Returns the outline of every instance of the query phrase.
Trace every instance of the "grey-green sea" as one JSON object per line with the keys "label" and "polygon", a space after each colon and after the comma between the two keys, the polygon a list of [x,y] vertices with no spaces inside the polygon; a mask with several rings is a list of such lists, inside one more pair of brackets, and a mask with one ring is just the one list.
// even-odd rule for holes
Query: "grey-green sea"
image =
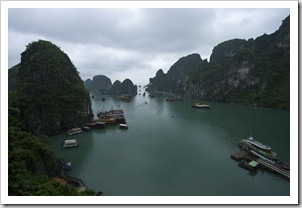
{"label": "grey-green sea", "polygon": [[[196,109],[191,107],[192,104],[201,101],[188,99],[183,101],[167,102],[164,96],[151,97],[139,95],[134,96],[130,102],[121,102],[119,97],[105,96],[106,100],[102,101],[102,96],[96,94],[92,102],[92,108],[96,117],[96,112],[114,109],[123,109],[129,129],[120,129],[118,125],[114,126],[108,126],[104,129],[96,129],[73,136],[69,136],[65,133],[51,137],[51,143],[56,154],[66,161],[71,162],[73,167],[68,174],[82,179],[88,188],[98,191],[102,191],[104,196],[290,196],[290,180],[277,174],[260,169],[256,172],[251,172],[238,166],[237,162],[231,159],[231,154],[239,151],[238,142],[252,134],[255,139],[271,147],[282,161],[289,163],[290,159],[290,113],[286,111],[264,108],[212,102],[204,102],[210,105],[210,109]],[[61,143],[68,139],[75,139],[79,142],[79,146],[75,148],[63,149]]]}

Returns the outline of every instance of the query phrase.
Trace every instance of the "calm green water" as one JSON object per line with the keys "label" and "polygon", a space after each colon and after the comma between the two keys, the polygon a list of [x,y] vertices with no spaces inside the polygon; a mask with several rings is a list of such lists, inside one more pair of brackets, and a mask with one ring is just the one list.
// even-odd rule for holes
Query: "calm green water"
{"label": "calm green water", "polygon": [[[233,104],[207,103],[211,105],[211,110],[195,109],[191,108],[191,104],[197,101],[191,100],[186,100],[182,102],[167,102],[164,97],[149,98],[138,95],[129,103],[120,102],[119,98],[108,97],[104,103],[98,96],[93,100],[92,107],[95,113],[99,111],[114,109],[123,109],[129,129],[124,131],[115,126],[94,130],[70,137],[65,134],[61,134],[51,138],[52,145],[57,155],[73,163],[73,168],[68,174],[81,178],[88,187],[97,191],[102,191],[104,195],[138,196],[142,195],[167,196],[171,195],[212,196],[265,196],[290,195],[290,180],[276,174],[260,170],[256,173],[252,173],[245,169],[238,167],[237,162],[230,158],[231,154],[239,151],[238,142],[252,133],[254,138],[265,144],[270,145],[282,160],[289,163],[290,157],[290,116],[289,112],[260,108],[254,108]],[[60,144],[66,139],[78,139],[79,148],[63,149]]]}

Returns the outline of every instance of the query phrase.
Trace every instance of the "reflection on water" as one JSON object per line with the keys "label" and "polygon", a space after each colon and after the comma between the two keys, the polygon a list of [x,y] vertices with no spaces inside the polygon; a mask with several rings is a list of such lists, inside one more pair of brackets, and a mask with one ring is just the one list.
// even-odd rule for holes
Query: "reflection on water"
{"label": "reflection on water", "polygon": [[230,159],[232,153],[239,151],[237,144],[242,139],[248,136],[252,132],[254,137],[260,141],[271,146],[284,161],[289,161],[289,112],[267,109],[246,107],[233,104],[209,103],[212,109],[191,109],[191,104],[197,101],[187,100],[180,102],[166,102],[164,97],[149,98],[137,95],[128,103],[120,102],[119,98],[106,97],[106,102],[96,98],[91,102],[94,112],[113,109],[123,109],[129,130],[122,130],[115,126],[107,127],[103,129],[93,130],[71,137],[78,140],[80,147],[71,149],[62,149],[60,145],[65,139],[71,139],[65,134],[57,135],[52,138],[52,144],[57,154],[64,159],[73,163],[73,167],[70,174],[81,178],[89,188],[102,191],[104,195],[132,195],[136,196],[143,195],[194,195],[199,196],[260,195],[289,195],[289,181],[266,171],[250,172],[238,166],[237,162]]}

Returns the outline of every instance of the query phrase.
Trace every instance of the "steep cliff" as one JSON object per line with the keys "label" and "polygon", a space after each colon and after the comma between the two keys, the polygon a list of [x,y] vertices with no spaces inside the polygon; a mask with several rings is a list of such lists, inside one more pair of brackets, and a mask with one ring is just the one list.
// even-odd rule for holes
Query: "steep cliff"
{"label": "steep cliff", "polygon": [[109,94],[114,95],[128,94],[133,96],[137,94],[137,86],[133,84],[133,83],[130,79],[126,79],[122,82],[118,81],[120,80],[115,81],[111,88],[110,87]]}
{"label": "steep cliff", "polygon": [[16,89],[17,83],[17,74],[19,70],[20,66],[20,64],[18,64],[9,69],[8,74],[8,90],[11,91]]}
{"label": "steep cliff", "polygon": [[15,99],[15,105],[20,110],[29,131],[36,135],[52,135],[61,131],[72,127],[81,126],[93,117],[91,107],[91,103],[89,95],[85,89],[82,81],[76,69],[68,57],[60,48],[48,41],[39,40],[39,41],[30,43],[21,55],[21,61],[19,70],[17,74],[17,85]]}
{"label": "steep cliff", "polygon": [[107,94],[109,89],[111,88],[112,84],[111,80],[107,76],[101,75],[95,75],[91,81],[91,79],[87,79],[84,84],[86,89],[89,91],[93,91],[104,94]]}
{"label": "steep cliff", "polygon": [[76,69],[72,64],[67,55],[61,51],[58,47],[47,41],[41,41],[30,43],[22,54],[21,63],[10,69],[9,70],[9,83],[10,89],[8,98],[8,196],[64,196],[71,195],[75,196],[84,195],[95,195],[94,191],[87,189],[86,191],[80,192],[74,187],[67,185],[61,185],[51,179],[54,177],[58,177],[60,173],[61,164],[55,155],[46,135],[51,135],[74,125],[82,125],[85,120],[92,118],[91,111],[91,107],[89,95],[85,89]]}
{"label": "steep cliff", "polygon": [[214,47],[209,62],[200,59],[197,54],[193,54],[178,60],[169,70],[166,75],[160,70],[154,78],[150,78],[150,82],[149,91],[161,91],[172,92],[190,98],[196,98],[210,101],[231,102],[284,109],[289,109],[289,77],[290,73],[289,22],[288,16],[277,31],[269,35],[265,34],[255,39],[243,40],[239,39],[235,39],[223,42]]}
{"label": "steep cliff", "polygon": [[118,80],[117,80],[112,84],[110,78],[107,77],[103,75],[98,75],[93,77],[93,80],[89,79],[88,79],[84,82],[85,88],[89,91],[91,91],[103,94],[116,95],[127,94],[132,95],[132,96],[137,94],[137,86],[133,84],[133,82],[129,79],[125,79],[122,83]]}

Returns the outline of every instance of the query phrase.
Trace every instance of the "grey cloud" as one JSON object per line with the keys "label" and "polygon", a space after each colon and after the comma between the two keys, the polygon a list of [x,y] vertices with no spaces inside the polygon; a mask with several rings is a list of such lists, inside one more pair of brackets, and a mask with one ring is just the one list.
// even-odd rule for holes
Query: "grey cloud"
{"label": "grey cloud", "polygon": [[[103,74],[115,81],[114,77],[131,76],[135,79],[142,78],[141,76],[151,74],[150,77],[143,77],[146,82],[160,68],[166,70],[181,57],[194,53],[199,53],[202,58],[209,58],[212,50],[216,45],[226,40],[237,38],[247,39],[254,38],[265,33],[269,34],[277,30],[283,20],[289,13],[289,9],[181,9],[128,9],[9,9],[8,28],[9,40],[9,68],[20,62],[20,55],[25,49],[25,45],[39,39],[46,39],[59,46],[71,58],[84,80],[98,74]],[[147,73],[141,73],[137,70],[145,71]]]}

